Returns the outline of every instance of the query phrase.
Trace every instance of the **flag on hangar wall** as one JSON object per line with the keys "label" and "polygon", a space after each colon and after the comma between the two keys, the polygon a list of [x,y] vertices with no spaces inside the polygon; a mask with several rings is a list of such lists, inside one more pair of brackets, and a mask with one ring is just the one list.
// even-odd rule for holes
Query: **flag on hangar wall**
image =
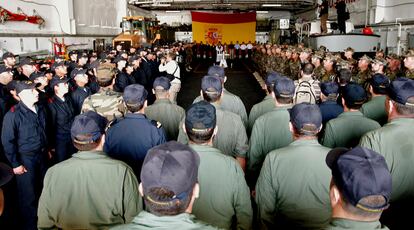
{"label": "flag on hangar wall", "polygon": [[229,44],[231,42],[235,43],[236,41],[248,43],[249,41],[254,42],[256,37],[256,12],[240,13],[221,13],[199,12],[195,12],[191,12],[192,18],[192,23],[193,41],[206,43],[210,44],[225,43]]}

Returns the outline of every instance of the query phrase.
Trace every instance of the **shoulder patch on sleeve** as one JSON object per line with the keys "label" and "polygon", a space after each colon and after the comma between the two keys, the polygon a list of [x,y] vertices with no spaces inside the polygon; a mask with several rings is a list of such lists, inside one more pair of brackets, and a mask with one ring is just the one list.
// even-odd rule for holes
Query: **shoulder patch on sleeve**
{"label": "shoulder patch on sleeve", "polygon": [[151,120],[152,125],[153,125],[158,128],[158,129],[162,127],[162,126],[161,122],[153,120]]}
{"label": "shoulder patch on sleeve", "polygon": [[14,113],[16,111],[15,106],[12,106],[10,109],[10,111]]}

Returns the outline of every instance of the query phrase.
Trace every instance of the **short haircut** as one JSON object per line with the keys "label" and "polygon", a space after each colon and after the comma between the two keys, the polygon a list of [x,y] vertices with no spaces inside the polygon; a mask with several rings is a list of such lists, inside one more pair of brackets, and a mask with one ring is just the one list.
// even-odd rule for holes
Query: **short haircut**
{"label": "short haircut", "polygon": [[107,87],[111,85],[113,81],[113,78],[107,81],[99,81],[97,78],[97,82],[100,87]]}
{"label": "short haircut", "polygon": [[214,128],[207,129],[202,131],[192,131],[194,130],[187,127],[186,128],[186,132],[189,139],[191,141],[197,144],[202,144],[208,142],[211,138],[214,132]]}
{"label": "short haircut", "polygon": [[276,99],[278,103],[283,104],[289,104],[293,103],[293,98],[291,97],[286,97],[276,96]]}
{"label": "short haircut", "polygon": [[[404,105],[399,103],[395,101],[393,101],[396,108],[397,113],[401,115],[409,116],[410,115],[414,115],[414,106],[410,105]],[[414,95],[413,97],[409,97],[407,100],[407,103],[414,104]]]}
{"label": "short haircut", "polygon": [[309,75],[313,74],[314,69],[314,65],[311,63],[306,63],[302,65],[301,69],[305,75]]}
{"label": "short haircut", "polygon": [[145,103],[129,104],[126,103],[126,106],[129,112],[134,113],[138,112],[139,111],[143,108],[144,104]]}
{"label": "short haircut", "polygon": [[[188,196],[180,200],[179,199],[174,199],[174,195],[175,196],[174,192],[166,188],[156,187],[150,189],[148,193],[144,195],[144,199],[145,205],[148,209],[150,213],[159,216],[174,216],[185,212],[191,200],[192,195],[192,191]],[[175,200],[171,201],[173,199]]]}
{"label": "short haircut", "polygon": [[170,90],[160,89],[154,89],[155,93],[156,96],[161,97],[166,97],[169,91]]}
{"label": "short haircut", "polygon": [[204,100],[210,103],[213,103],[218,101],[221,97],[221,93],[217,92],[206,92],[204,91],[202,92]]}
{"label": "short haircut", "polygon": [[339,84],[346,84],[350,82],[351,81],[352,73],[349,69],[348,69],[343,68],[339,70],[338,75]]}
{"label": "short haircut", "polygon": [[[356,207],[351,204],[342,196],[342,205],[343,209],[352,214],[355,215],[366,218],[374,218],[379,219],[381,215],[382,212],[374,212],[366,211],[360,208]],[[386,201],[385,197],[381,195],[370,195],[372,196],[365,197],[360,200],[359,203],[360,204],[364,206],[373,207],[381,205],[385,203]]]}
{"label": "short haircut", "polygon": [[353,103],[352,101],[352,103],[344,99],[345,103],[345,105],[348,106],[346,107],[350,109],[359,110],[361,108],[363,104],[361,103]]}
{"label": "short haircut", "polygon": [[[98,139],[98,140],[91,142],[87,142],[89,143],[82,144],[78,142],[74,141],[73,142],[74,147],[80,151],[90,151],[98,147],[99,143],[100,145],[101,138]],[[87,134],[83,135],[80,135],[76,136],[76,140],[86,140],[91,139],[93,135],[91,134]]]}

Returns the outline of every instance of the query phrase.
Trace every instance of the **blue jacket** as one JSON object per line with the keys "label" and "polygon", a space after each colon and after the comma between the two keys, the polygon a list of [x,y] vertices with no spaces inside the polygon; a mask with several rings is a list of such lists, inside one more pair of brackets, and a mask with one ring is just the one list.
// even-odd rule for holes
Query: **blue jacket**
{"label": "blue jacket", "polygon": [[115,120],[111,125],[107,132],[104,147],[104,151],[111,157],[123,161],[132,167],[138,178],[140,173],[142,163],[149,149],[166,142],[165,132],[159,123],[147,119],[145,115],[141,114],[134,114],[128,113],[121,119]]}
{"label": "blue jacket", "polygon": [[27,106],[21,102],[10,109],[6,114],[4,118],[1,138],[5,153],[13,168],[21,165],[20,159],[22,155],[29,154],[34,154],[45,150],[47,146],[46,127],[46,113],[44,107],[40,106],[37,106],[37,114],[30,110]]}

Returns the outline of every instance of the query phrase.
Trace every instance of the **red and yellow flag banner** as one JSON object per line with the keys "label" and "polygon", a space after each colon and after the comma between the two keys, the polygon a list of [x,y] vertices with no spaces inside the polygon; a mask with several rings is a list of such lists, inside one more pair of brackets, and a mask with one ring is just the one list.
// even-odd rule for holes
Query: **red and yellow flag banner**
{"label": "red and yellow flag banner", "polygon": [[240,43],[244,42],[246,43],[250,41],[255,42],[256,26],[256,12],[240,13],[221,13],[199,12],[191,12],[192,16],[192,25],[193,41],[211,44],[216,44],[220,42],[223,44],[232,42],[234,43],[238,41]]}

